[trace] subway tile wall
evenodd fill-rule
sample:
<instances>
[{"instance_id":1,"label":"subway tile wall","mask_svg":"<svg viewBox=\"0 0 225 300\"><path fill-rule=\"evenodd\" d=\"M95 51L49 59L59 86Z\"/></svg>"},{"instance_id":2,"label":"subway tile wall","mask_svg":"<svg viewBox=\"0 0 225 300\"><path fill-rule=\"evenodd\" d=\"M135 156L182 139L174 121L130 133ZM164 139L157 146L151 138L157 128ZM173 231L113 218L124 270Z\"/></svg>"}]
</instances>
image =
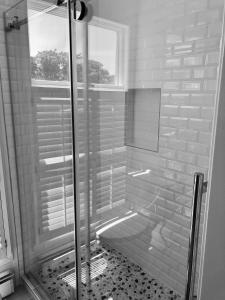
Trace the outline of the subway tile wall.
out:
<instances>
[{"instance_id":1,"label":"subway tile wall","mask_svg":"<svg viewBox=\"0 0 225 300\"><path fill-rule=\"evenodd\" d=\"M158 153L127 147L127 172L127 201L130 202L131 207L154 222L149 233L149 240L138 244L138 240L132 252L132 243L130 243L129 256L139 263L148 271L182 294L185 288L188 245L191 211L192 193L194 172L199 171L204 173L207 179L214 108L221 40L223 9L224 1L205 0L189 1L166 0L162 1L140 1L135 14L130 20L131 27L129 65L130 78L129 83L129 88L138 88L161 87L162 91L160 124L159 149ZM127 251L125 245L125 240L123 251ZM141 174L148 169L147 174ZM157 244L153 241L157 239Z\"/></svg>"},{"instance_id":2,"label":"subway tile wall","mask_svg":"<svg viewBox=\"0 0 225 300\"><path fill-rule=\"evenodd\" d=\"M210 145L218 68L222 25L222 14L224 1L218 0L202 0L190 1L186 0L118 1L104 1L110 5L102 7L102 17L107 17L107 12L113 21L124 22L130 26L129 88L162 88L160 127L159 152L153 152L127 147L127 167L128 173L137 172L143 173L146 168L150 172L139 176L127 175L127 200L131 207L148 219L150 224L148 238L136 237L131 245L134 249L126 247L126 240L118 246L123 248L133 260L141 264L149 272L179 292L183 292L185 282L186 264L192 195L193 175L195 171L202 171L207 175L208 170ZM11 107L9 93L4 34L3 20L1 15L0 41L1 47L0 58L7 123L11 166L13 180L15 199L18 199L16 181L15 158L12 129ZM32 243L32 233L29 229L30 215L23 227L25 239L24 244L24 251L29 255ZM24 218L26 211L30 211L28 195L33 194L29 189L28 194L22 194L26 199L21 207ZM1 12L9 6L9 1L5 0L0 3ZM21 174L21 180L25 179L29 180L29 172ZM122 7L126 4L134 8L132 13ZM16 216L19 220L19 213L18 202L16 202L17 212Z\"/></svg>"}]
</instances>

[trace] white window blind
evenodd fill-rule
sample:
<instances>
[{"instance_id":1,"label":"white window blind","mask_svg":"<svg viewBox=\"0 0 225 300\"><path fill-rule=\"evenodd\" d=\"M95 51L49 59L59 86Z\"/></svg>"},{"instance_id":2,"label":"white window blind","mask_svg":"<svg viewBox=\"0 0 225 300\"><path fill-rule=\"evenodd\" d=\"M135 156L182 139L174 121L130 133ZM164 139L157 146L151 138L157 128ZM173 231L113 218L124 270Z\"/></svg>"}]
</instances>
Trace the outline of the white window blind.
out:
<instances>
[{"instance_id":1,"label":"white window blind","mask_svg":"<svg viewBox=\"0 0 225 300\"><path fill-rule=\"evenodd\" d=\"M49 87L33 87L34 103L34 116L35 132L37 144L37 177L39 184L38 194L39 218L39 231L42 238L47 239L66 233L73 230L74 213L73 202L72 149L71 104L70 106L69 90L65 88ZM87 130L89 130L89 144L90 149L88 170L90 175L91 217L95 217L100 213L109 210L125 201L125 164L124 129L124 120L125 96L123 92L104 92L90 91L89 96L89 129L87 127L87 112L84 111L84 101L80 94L78 98L78 137L80 161L79 164L79 182L81 227L85 217L85 205L86 193L87 174L85 173L87 160L86 146L85 142Z\"/></svg>"},{"instance_id":2,"label":"white window blind","mask_svg":"<svg viewBox=\"0 0 225 300\"><path fill-rule=\"evenodd\" d=\"M39 232L49 238L55 236L49 233L62 234L72 229L73 219L73 196L72 173L72 148L71 125L71 108L69 94L69 89L53 88L33 87L34 103L34 117L35 131L37 143L37 172L39 191L38 189L39 217Z\"/></svg>"},{"instance_id":3,"label":"white window blind","mask_svg":"<svg viewBox=\"0 0 225 300\"><path fill-rule=\"evenodd\" d=\"M113 91L90 91L89 95L91 100L90 105L90 139L92 156L91 157L91 171L94 183L92 192L94 201L93 202L96 214L102 213L105 210L111 209L115 206L125 201L125 180L126 164L125 157L124 136L125 92Z\"/></svg>"}]
</instances>

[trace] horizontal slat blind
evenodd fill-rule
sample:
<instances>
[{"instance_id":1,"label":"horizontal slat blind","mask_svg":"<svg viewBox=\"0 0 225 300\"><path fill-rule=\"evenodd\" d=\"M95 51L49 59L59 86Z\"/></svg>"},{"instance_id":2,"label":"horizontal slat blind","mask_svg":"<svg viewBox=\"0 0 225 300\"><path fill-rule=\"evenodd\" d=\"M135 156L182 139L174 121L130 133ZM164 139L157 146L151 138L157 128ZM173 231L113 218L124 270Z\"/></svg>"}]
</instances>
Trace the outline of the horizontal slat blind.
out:
<instances>
[{"instance_id":1,"label":"horizontal slat blind","mask_svg":"<svg viewBox=\"0 0 225 300\"><path fill-rule=\"evenodd\" d=\"M62 228L69 230L69 225L73 224L74 215L73 208L73 194L72 171L72 151L71 118L71 108L69 95L69 90L64 89L64 95L61 90L57 89L43 88L39 88L38 90L34 88L35 125L38 150L38 164L37 168L38 172L39 186L40 230L42 234L47 234L50 232L58 232L63 233Z\"/></svg>"},{"instance_id":2,"label":"horizontal slat blind","mask_svg":"<svg viewBox=\"0 0 225 300\"><path fill-rule=\"evenodd\" d=\"M89 91L90 107L90 151L92 152L90 163L91 172L94 184L93 185L93 192L95 211L96 214L101 213L125 201L125 175L126 169L124 138L125 95L123 92L113 91Z\"/></svg>"},{"instance_id":3,"label":"horizontal slat blind","mask_svg":"<svg viewBox=\"0 0 225 300\"><path fill-rule=\"evenodd\" d=\"M73 229L74 216L73 199L72 162L72 145L71 108L69 94L69 89L64 88L42 87L33 87L34 105L34 120L37 144L37 175L39 183L38 198L40 216L39 229L43 239L50 238L67 232ZM85 202L87 198L86 192L87 176L87 171L89 172L90 184L91 216L93 217L125 201L125 164L124 129L124 116L125 102L124 93L120 92L104 92L90 91L89 96L89 115L84 111L85 103L80 93L78 99L78 120L79 174L80 212L81 222L85 219ZM87 142L86 135L89 129L89 146L90 150L88 161L86 151ZM89 117L89 128L87 128L87 117ZM89 165L87 169L87 162L89 161Z\"/></svg>"},{"instance_id":4,"label":"horizontal slat blind","mask_svg":"<svg viewBox=\"0 0 225 300\"><path fill-rule=\"evenodd\" d=\"M36 169L38 185L37 196L39 212L39 232L42 239L47 239L67 232L72 229L73 219L73 197L72 174L72 147L71 124L71 114L69 93L69 89L64 89L45 87L32 87L33 103L33 108L34 116L33 120L36 144Z\"/></svg>"}]
</instances>

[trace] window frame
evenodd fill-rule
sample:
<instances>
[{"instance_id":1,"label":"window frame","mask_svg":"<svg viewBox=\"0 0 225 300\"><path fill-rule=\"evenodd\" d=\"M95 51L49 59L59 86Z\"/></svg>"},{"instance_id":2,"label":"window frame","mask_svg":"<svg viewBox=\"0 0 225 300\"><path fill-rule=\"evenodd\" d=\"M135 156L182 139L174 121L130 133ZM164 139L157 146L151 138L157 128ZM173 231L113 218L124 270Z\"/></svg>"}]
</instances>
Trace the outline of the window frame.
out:
<instances>
[{"instance_id":1,"label":"window frame","mask_svg":"<svg viewBox=\"0 0 225 300\"><path fill-rule=\"evenodd\" d=\"M95 89L121 89L126 90L128 85L128 54L129 32L129 27L126 25L105 19L100 17L96 17L94 16L90 22L89 25L98 27L116 32L117 36L116 55L116 65L115 84L102 84L90 83L94 90Z\"/></svg>"},{"instance_id":2,"label":"window frame","mask_svg":"<svg viewBox=\"0 0 225 300\"><path fill-rule=\"evenodd\" d=\"M128 90L128 62L129 56L128 58L129 50L128 52L129 46L129 27L123 24L111 21L98 17L93 17L89 24L92 26L100 27L107 30L115 31L117 35L117 39L118 43L117 42L116 59L116 65L115 84L94 83L90 83L89 89L105 91L104 90ZM46 86L53 87L57 85L61 87L69 86L70 85L69 81L54 81L42 79L38 79L32 78L32 86ZM77 88L83 88L85 83L77 82Z\"/></svg>"},{"instance_id":3,"label":"window frame","mask_svg":"<svg viewBox=\"0 0 225 300\"><path fill-rule=\"evenodd\" d=\"M96 84L92 83L89 87L90 90L113 91L122 91L127 90L128 72L128 61L129 26L97 17L93 17L89 24L91 25L100 27L114 31L116 31L117 37L116 65L115 84ZM72 242L71 243L71 238L73 238L73 232L69 228L65 228L62 230L62 234L49 233L49 235L44 237L40 234L39 229L40 224L38 220L38 225L36 229L36 237L35 241L34 250L37 253L42 254L42 249L43 243L47 249L52 249L53 252L63 246L70 247ZM40 79L36 79L32 78L32 86L35 87L62 88L67 88L71 85L69 81L55 81ZM76 83L78 89L83 89L86 84L79 82Z\"/></svg>"},{"instance_id":4,"label":"window frame","mask_svg":"<svg viewBox=\"0 0 225 300\"><path fill-rule=\"evenodd\" d=\"M9 217L14 209L11 205L13 199L11 181L11 174L9 158L9 153L7 137L5 114L4 104L3 100L2 79L0 75L0 137L1 135L0 144L0 179L1 177L0 184L0 217L2 217L1 227L0 229L3 234L5 241L4 247L3 251L6 252L4 256L0 258L0 271L10 266L14 258L13 255L12 245L12 241L14 242L15 235L18 234L11 228L15 228L15 222L21 222L18 220L13 220ZM16 238L20 239L20 235ZM17 243L14 247L18 247Z\"/></svg>"},{"instance_id":5,"label":"window frame","mask_svg":"<svg viewBox=\"0 0 225 300\"><path fill-rule=\"evenodd\" d=\"M3 163L2 150L0 146L0 179L1 177L0 184L0 218L3 218L0 222L0 234L4 240L3 242L2 240L3 246L3 247L0 251L5 253L1 255L0 260L8 258L12 256L10 238L9 228L8 215L6 203L6 197L5 180Z\"/></svg>"}]
</instances>

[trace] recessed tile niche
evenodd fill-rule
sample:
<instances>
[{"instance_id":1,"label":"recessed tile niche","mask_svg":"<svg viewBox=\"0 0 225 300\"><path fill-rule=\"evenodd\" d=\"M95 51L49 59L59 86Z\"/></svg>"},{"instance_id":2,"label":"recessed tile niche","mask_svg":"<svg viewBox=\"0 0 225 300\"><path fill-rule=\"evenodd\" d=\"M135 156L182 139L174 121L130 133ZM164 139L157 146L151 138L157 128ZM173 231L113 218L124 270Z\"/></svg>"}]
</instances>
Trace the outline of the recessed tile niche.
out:
<instances>
[{"instance_id":1,"label":"recessed tile niche","mask_svg":"<svg viewBox=\"0 0 225 300\"><path fill-rule=\"evenodd\" d=\"M126 93L126 112L125 135L125 144L132 147L139 148L146 150L153 151L158 151L159 143L159 126L160 116L161 94L161 89L157 88L141 88L139 89L129 89Z\"/></svg>"}]
</instances>

